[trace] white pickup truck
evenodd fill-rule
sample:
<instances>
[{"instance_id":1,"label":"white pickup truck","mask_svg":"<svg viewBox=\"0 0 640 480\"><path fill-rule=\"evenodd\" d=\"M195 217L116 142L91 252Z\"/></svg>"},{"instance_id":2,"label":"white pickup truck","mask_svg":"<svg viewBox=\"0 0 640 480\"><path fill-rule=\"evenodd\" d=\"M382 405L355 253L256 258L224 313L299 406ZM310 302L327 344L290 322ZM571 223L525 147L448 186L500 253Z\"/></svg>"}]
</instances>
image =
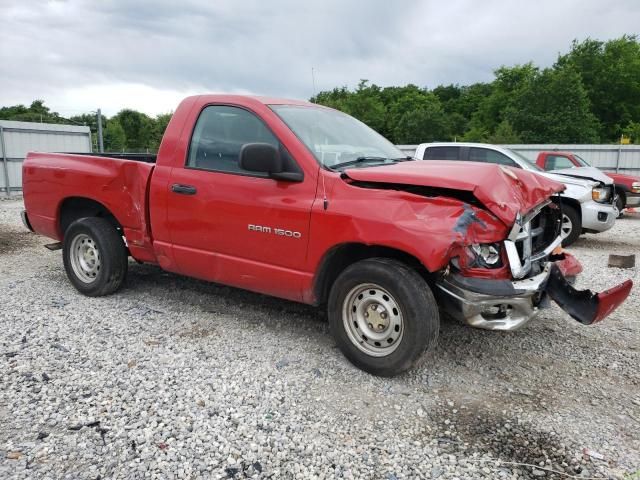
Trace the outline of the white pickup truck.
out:
<instances>
[{"instance_id":1,"label":"white pickup truck","mask_svg":"<svg viewBox=\"0 0 640 480\"><path fill-rule=\"evenodd\" d=\"M582 233L598 233L611 229L618 214L615 204L614 181L596 168L571 169L571 174L546 172L520 154L510 149L494 145L478 143L463 143L441 142L439 143L422 143L417 148L413 158L421 160L448 160L469 161L498 164L531 171L565 184L566 189L563 193L562 245L566 247L574 243Z\"/></svg>"}]
</instances>

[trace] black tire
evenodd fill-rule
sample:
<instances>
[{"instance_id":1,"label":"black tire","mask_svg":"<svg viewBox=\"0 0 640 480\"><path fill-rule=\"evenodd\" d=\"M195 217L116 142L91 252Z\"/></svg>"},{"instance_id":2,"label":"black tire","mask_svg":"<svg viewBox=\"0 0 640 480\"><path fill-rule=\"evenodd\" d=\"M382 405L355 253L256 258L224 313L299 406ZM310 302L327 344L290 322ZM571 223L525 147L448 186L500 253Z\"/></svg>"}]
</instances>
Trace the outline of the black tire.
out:
<instances>
[{"instance_id":1,"label":"black tire","mask_svg":"<svg viewBox=\"0 0 640 480\"><path fill-rule=\"evenodd\" d=\"M578 239L582 232L581 217L573 206L567 205L563 205L562 208L563 215L566 215L570 221L572 225L572 227L569 234L563 239L562 244L563 247L567 247L573 244Z\"/></svg>"},{"instance_id":2,"label":"black tire","mask_svg":"<svg viewBox=\"0 0 640 480\"><path fill-rule=\"evenodd\" d=\"M112 224L103 218L89 217L74 221L65 232L63 246L63 261L68 278L78 291L88 296L101 296L108 295L118 290L122 285L127 274L128 262L128 256L126 247L120 234ZM84 273L86 279L82 279L82 267L78 266L78 259L74 270L74 264L72 248L81 249L82 240L91 244L99 259L95 267L91 273ZM91 277L93 274L93 278L87 281L86 277ZM77 240L74 246L74 238ZM76 272L79 268L81 273Z\"/></svg>"},{"instance_id":3,"label":"black tire","mask_svg":"<svg viewBox=\"0 0 640 480\"><path fill-rule=\"evenodd\" d=\"M626 200L623 194L618 194L615 205L618 211L618 215L617 219L623 217L623 211L625 207L626 201Z\"/></svg>"},{"instance_id":4,"label":"black tire","mask_svg":"<svg viewBox=\"0 0 640 480\"><path fill-rule=\"evenodd\" d=\"M342 353L357 367L371 374L388 377L401 373L420 363L436 346L439 329L439 314L434 296L426 282L415 270L396 260L384 258L372 258L357 262L345 269L337 278L330 291L327 308L330 329ZM380 356L369 355L361 349L364 342L359 340L360 348L352 338L353 330L363 333L354 327L351 334L347 331L351 320L355 326L358 322L350 315L345 322L343 312L356 311L356 307L347 304L353 291L361 287L373 284L381 287L378 294L382 291L388 292L392 300L398 307L399 314L394 310L394 315L402 320L395 320L389 317L389 322L400 321L402 334L391 353ZM386 312L383 306L378 306L379 310ZM361 296L353 298L356 303ZM374 288L367 293L375 292ZM388 300L387 295L381 295ZM391 323L386 327L391 329Z\"/></svg>"}]
</instances>

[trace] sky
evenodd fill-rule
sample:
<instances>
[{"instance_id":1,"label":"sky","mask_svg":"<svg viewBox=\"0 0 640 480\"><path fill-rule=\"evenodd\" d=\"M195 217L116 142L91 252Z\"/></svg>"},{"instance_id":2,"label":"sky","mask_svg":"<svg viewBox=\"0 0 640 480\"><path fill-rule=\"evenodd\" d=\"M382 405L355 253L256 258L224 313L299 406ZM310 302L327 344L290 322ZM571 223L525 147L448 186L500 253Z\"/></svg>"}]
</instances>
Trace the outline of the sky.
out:
<instances>
[{"instance_id":1,"label":"sky","mask_svg":"<svg viewBox=\"0 0 640 480\"><path fill-rule=\"evenodd\" d=\"M61 0L0 0L0 106L29 103L37 97L65 117L98 109L109 116L124 108L133 108L151 115L173 111L184 96L200 93L246 93L306 99L316 92L342 86L355 87L362 78L382 86L412 84L432 88L440 84L465 84L492 80L495 68L530 62L543 67L551 66L559 54L567 52L573 39L593 38L605 40L640 32L640 1L560 0L511 1L485 0L386 0Z\"/></svg>"}]
</instances>

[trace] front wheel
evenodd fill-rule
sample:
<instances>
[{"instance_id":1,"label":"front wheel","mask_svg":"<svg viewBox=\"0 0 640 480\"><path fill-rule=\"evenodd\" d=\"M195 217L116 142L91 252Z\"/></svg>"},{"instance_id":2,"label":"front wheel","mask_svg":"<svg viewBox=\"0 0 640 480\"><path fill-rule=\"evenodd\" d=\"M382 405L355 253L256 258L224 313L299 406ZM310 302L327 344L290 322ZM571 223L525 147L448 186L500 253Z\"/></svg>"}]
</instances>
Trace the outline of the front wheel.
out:
<instances>
[{"instance_id":1,"label":"front wheel","mask_svg":"<svg viewBox=\"0 0 640 480\"><path fill-rule=\"evenodd\" d=\"M126 276L128 263L127 251L122 238L114 226L104 218L88 217L77 220L70 225L64 235L63 250L63 261L68 278L77 290L88 296L101 296L111 294L120 288Z\"/></svg>"},{"instance_id":2,"label":"front wheel","mask_svg":"<svg viewBox=\"0 0 640 480\"><path fill-rule=\"evenodd\" d=\"M562 219L561 230L562 246L567 247L573 244L577 240L581 233L582 229L580 216L574 207L563 204L562 208L563 214Z\"/></svg>"},{"instance_id":3,"label":"front wheel","mask_svg":"<svg viewBox=\"0 0 640 480\"><path fill-rule=\"evenodd\" d=\"M330 292L328 304L328 315L331 331L341 351L357 367L374 375L392 376L407 370L418 363L426 354L434 349L437 341L439 326L439 317L436 301L428 285L418 273L399 261L383 258L373 258L360 261L348 267L339 275Z\"/></svg>"},{"instance_id":4,"label":"front wheel","mask_svg":"<svg viewBox=\"0 0 640 480\"><path fill-rule=\"evenodd\" d=\"M623 211L625 207L625 199L622 195L618 195L616 198L615 206L618 213L616 218L620 218L623 217Z\"/></svg>"}]
</instances>

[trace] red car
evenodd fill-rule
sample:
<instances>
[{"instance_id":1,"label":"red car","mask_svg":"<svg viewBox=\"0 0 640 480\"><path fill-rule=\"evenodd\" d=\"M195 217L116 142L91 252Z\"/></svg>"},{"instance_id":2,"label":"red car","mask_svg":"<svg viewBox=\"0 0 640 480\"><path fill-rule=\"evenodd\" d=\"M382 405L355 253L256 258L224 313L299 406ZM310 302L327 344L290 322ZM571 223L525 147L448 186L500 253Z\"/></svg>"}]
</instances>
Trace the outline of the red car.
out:
<instances>
[{"instance_id":1,"label":"red car","mask_svg":"<svg viewBox=\"0 0 640 480\"><path fill-rule=\"evenodd\" d=\"M620 214L626 208L634 208L640 206L640 177L612 172L606 172L606 175L614 180L617 197L616 206ZM547 171L574 168L592 167L592 166L578 155L568 152L544 151L539 153L536 162L537 165Z\"/></svg>"},{"instance_id":2,"label":"red car","mask_svg":"<svg viewBox=\"0 0 640 480\"><path fill-rule=\"evenodd\" d=\"M434 347L439 334L439 307L472 326L508 331L522 326L552 299L584 325L600 321L625 300L632 286L631 280L600 294L576 290L567 282L582 270L576 259L560 250L560 209L556 200L564 185L532 173L491 165L412 161L385 139L354 118L337 111L306 102L232 95L211 95L186 98L169 122L158 155L97 155L29 153L23 167L24 223L36 232L60 241L66 273L76 289L90 297L114 293L125 281L129 256L172 272L310 304L326 305L331 330L341 351L358 367L377 375L394 375L411 367Z\"/></svg>"}]
</instances>

